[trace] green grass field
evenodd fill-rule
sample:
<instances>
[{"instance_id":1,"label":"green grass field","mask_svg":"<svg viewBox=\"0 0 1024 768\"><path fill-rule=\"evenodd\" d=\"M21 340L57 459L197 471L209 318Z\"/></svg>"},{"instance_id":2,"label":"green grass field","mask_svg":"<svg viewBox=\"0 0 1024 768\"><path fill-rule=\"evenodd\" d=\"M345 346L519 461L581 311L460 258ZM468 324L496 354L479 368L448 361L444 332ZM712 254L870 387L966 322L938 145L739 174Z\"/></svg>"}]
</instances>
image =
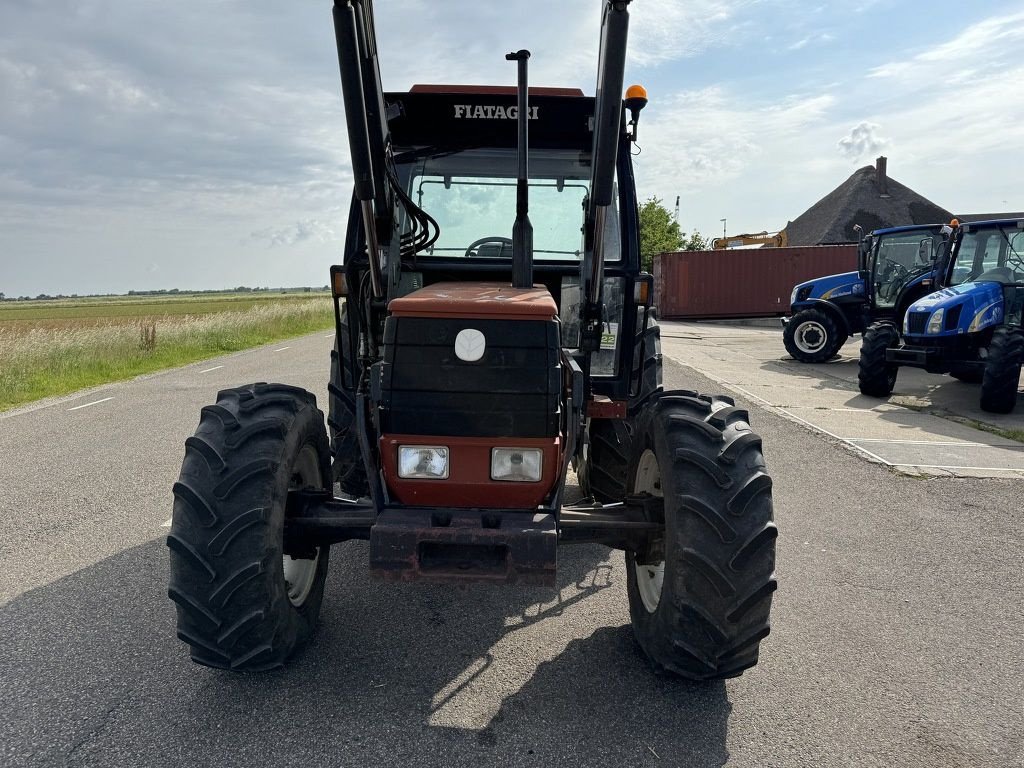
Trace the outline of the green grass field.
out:
<instances>
[{"instance_id":1,"label":"green grass field","mask_svg":"<svg viewBox=\"0 0 1024 768\"><path fill-rule=\"evenodd\" d=\"M112 297L0 303L0 411L40 398L69 392L188 363L333 326L333 305L328 292L269 293Z\"/></svg>"},{"instance_id":2,"label":"green grass field","mask_svg":"<svg viewBox=\"0 0 1024 768\"><path fill-rule=\"evenodd\" d=\"M65 321L81 321L75 324L106 324L121 318L171 317L185 315L202 315L227 311L242 311L254 307L326 296L326 292L309 292L214 293L149 296L86 297L78 299L62 299L0 302L0 327L9 324L40 326L59 326Z\"/></svg>"}]
</instances>

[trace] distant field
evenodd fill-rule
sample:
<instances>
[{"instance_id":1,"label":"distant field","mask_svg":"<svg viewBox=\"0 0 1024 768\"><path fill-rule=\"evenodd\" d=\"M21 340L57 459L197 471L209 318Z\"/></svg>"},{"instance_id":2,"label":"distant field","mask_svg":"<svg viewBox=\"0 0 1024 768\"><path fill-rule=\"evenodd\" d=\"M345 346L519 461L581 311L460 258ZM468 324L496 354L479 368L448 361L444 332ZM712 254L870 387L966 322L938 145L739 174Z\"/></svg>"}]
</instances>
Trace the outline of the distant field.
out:
<instances>
[{"instance_id":1,"label":"distant field","mask_svg":"<svg viewBox=\"0 0 1024 768\"><path fill-rule=\"evenodd\" d=\"M106 324L124 318L161 318L185 315L200 315L228 311L237 311L287 301L301 301L316 297L330 296L327 292L319 292L191 294L147 296L88 297L77 299L65 299L0 302L0 328L14 324L38 327L52 327L61 325Z\"/></svg>"},{"instance_id":2,"label":"distant field","mask_svg":"<svg viewBox=\"0 0 1024 768\"><path fill-rule=\"evenodd\" d=\"M0 411L43 397L64 394L85 388L195 361L330 327L333 322L333 304L327 292L264 293L133 296L0 303Z\"/></svg>"}]
</instances>

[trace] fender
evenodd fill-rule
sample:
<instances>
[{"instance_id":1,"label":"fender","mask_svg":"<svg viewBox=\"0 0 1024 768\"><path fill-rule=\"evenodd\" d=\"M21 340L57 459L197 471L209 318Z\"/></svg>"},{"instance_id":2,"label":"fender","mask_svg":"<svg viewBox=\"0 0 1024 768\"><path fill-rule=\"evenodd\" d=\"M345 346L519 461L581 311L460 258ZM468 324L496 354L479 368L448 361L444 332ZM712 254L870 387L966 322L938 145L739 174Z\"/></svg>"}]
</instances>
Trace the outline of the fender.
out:
<instances>
[{"instance_id":1,"label":"fender","mask_svg":"<svg viewBox=\"0 0 1024 768\"><path fill-rule=\"evenodd\" d=\"M820 310L828 314L836 321L842 331L848 335L858 333L862 330L857 322L852 322L843 309L844 307L859 308L863 305L863 301L838 303L825 299L815 298L803 301L793 307L793 315L800 311L812 308ZM787 324L793 317L786 318Z\"/></svg>"}]
</instances>

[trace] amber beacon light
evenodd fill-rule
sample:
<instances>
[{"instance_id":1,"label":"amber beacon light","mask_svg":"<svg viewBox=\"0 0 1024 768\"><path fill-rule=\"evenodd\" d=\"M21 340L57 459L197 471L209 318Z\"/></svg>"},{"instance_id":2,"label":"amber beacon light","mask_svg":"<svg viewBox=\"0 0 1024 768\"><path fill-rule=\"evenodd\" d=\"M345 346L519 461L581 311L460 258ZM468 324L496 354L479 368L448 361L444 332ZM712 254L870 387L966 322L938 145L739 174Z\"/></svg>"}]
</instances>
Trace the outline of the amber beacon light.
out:
<instances>
[{"instance_id":1,"label":"amber beacon light","mask_svg":"<svg viewBox=\"0 0 1024 768\"><path fill-rule=\"evenodd\" d=\"M634 84L629 87L626 91L625 100L625 106L630 111L631 119L630 124L632 128L631 140L635 142L637 139L637 135L639 116L640 111L647 105L648 101L646 89L642 85Z\"/></svg>"}]
</instances>

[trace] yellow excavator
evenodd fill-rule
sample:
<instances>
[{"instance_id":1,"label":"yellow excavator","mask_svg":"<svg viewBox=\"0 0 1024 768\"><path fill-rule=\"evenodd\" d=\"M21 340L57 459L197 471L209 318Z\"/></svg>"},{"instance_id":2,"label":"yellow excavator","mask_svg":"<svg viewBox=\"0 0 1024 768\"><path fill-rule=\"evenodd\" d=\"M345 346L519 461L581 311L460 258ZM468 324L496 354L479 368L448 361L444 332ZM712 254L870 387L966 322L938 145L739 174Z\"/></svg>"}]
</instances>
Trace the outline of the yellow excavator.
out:
<instances>
[{"instance_id":1,"label":"yellow excavator","mask_svg":"<svg viewBox=\"0 0 1024 768\"><path fill-rule=\"evenodd\" d=\"M717 250L742 246L759 245L763 247L784 247L788 244L785 230L778 232L772 232L750 233L717 238L712 241L712 248Z\"/></svg>"}]
</instances>

